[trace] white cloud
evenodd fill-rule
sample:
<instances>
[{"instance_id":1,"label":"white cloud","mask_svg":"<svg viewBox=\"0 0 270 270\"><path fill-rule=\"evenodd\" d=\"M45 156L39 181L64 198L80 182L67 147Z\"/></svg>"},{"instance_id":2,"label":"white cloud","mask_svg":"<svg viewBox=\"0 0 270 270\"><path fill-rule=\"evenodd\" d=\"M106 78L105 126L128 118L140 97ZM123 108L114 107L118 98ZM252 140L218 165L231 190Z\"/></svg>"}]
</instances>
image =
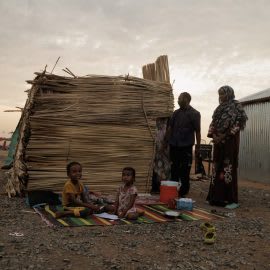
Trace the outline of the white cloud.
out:
<instances>
[{"instance_id":1,"label":"white cloud","mask_svg":"<svg viewBox=\"0 0 270 270\"><path fill-rule=\"evenodd\" d=\"M52 36L49 42L49 43L54 44L57 46L64 48L74 49L75 48L81 48L86 46L88 39L88 35L83 33L66 33L65 35L61 35L53 37Z\"/></svg>"}]
</instances>

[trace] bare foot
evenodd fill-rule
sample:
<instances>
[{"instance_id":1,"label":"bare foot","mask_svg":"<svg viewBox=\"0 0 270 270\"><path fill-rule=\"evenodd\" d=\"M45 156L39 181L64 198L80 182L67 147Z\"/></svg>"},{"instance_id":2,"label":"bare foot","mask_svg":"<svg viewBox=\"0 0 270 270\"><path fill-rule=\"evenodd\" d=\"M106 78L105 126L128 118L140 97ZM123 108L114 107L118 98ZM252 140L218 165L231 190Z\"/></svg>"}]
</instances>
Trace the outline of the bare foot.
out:
<instances>
[{"instance_id":1,"label":"bare foot","mask_svg":"<svg viewBox=\"0 0 270 270\"><path fill-rule=\"evenodd\" d=\"M59 212L55 212L55 218L57 219L63 216L63 213L58 211Z\"/></svg>"},{"instance_id":2,"label":"bare foot","mask_svg":"<svg viewBox=\"0 0 270 270\"><path fill-rule=\"evenodd\" d=\"M139 217L144 215L144 211L137 211L139 212L129 213L128 214L126 217L127 219L132 220L137 220Z\"/></svg>"},{"instance_id":3,"label":"bare foot","mask_svg":"<svg viewBox=\"0 0 270 270\"><path fill-rule=\"evenodd\" d=\"M145 212L142 210L138 210L137 208L137 212L138 216L143 216Z\"/></svg>"}]
</instances>

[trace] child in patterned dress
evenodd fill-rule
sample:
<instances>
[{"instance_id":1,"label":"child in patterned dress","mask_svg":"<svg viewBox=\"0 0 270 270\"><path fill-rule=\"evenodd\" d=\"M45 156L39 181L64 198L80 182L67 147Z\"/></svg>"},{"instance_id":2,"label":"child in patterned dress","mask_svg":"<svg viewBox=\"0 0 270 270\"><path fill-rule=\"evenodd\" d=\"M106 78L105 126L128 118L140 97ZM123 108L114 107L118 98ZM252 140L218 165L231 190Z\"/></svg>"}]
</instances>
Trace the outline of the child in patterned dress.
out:
<instances>
[{"instance_id":1,"label":"child in patterned dress","mask_svg":"<svg viewBox=\"0 0 270 270\"><path fill-rule=\"evenodd\" d=\"M137 189L134 184L135 180L135 169L131 167L125 167L122 171L122 179L123 183L118 189L116 198L116 202L114 212L120 218L125 218L134 220L135 219L144 214L143 212L136 209L135 204L136 198L138 194Z\"/></svg>"}]
</instances>

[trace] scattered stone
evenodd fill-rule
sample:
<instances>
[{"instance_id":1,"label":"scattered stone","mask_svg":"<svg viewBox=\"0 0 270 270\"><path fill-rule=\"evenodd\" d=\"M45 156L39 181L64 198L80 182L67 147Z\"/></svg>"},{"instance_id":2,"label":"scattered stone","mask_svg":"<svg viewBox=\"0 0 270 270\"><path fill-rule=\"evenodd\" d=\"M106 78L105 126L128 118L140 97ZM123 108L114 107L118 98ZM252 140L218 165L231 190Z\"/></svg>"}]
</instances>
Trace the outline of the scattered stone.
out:
<instances>
[{"instance_id":1,"label":"scattered stone","mask_svg":"<svg viewBox=\"0 0 270 270\"><path fill-rule=\"evenodd\" d=\"M235 211L236 215L232 218L209 221L216 226L218 240L213 246L203 244L203 234L199 228L201 221L179 222L152 224L113 226L95 226L71 228L58 227L54 228L47 227L37 215L22 214L21 209L30 210L25 206L24 198L8 198L0 195L0 211L5 220L0 219L0 269L10 270L21 269L29 270L34 269L119 269L153 270L162 269L168 270L179 269L191 270L196 269L206 270L223 269L252 269L252 265L256 265L256 269L269 269L268 244L270 240L269 222L270 214L269 208L270 204L267 200L262 201L261 197L269 199L269 192L259 192L254 189L250 193L247 188L244 192L240 189L239 193L241 206ZM9 236L9 232L24 232L24 238L17 238ZM226 209L217 209L221 212L226 213ZM71 264L71 256L75 257ZM202 207L209 206L202 203ZM198 205L199 199L196 199Z\"/></svg>"}]
</instances>

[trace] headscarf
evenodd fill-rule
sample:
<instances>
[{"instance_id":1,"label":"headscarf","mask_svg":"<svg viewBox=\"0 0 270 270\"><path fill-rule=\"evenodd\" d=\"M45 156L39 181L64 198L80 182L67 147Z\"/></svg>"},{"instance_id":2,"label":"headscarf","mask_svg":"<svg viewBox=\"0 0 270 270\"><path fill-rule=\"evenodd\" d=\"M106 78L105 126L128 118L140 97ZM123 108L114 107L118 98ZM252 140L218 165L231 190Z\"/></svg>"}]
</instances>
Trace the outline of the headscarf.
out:
<instances>
[{"instance_id":1,"label":"headscarf","mask_svg":"<svg viewBox=\"0 0 270 270\"><path fill-rule=\"evenodd\" d=\"M232 87L226 85L221 87L218 91L219 93L223 93L227 97L226 101L222 102L222 104L220 100L220 104L215 110L212 118L212 122L211 125L215 131L215 133L222 134L226 134L230 133L231 129L237 127L238 127L242 130L245 126L248 119L248 118L240 102L236 100L235 99L234 91Z\"/></svg>"}]
</instances>

